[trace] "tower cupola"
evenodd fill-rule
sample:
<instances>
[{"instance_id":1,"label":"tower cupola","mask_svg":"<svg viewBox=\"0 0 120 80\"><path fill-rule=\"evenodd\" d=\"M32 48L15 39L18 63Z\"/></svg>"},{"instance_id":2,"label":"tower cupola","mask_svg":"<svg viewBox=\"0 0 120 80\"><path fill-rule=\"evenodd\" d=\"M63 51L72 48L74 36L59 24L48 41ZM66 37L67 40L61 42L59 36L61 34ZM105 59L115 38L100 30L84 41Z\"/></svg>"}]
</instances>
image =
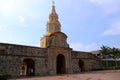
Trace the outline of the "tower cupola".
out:
<instances>
[{"instance_id":1,"label":"tower cupola","mask_svg":"<svg viewBox=\"0 0 120 80\"><path fill-rule=\"evenodd\" d=\"M49 19L46 25L46 35L45 36L41 38L40 42L40 46L43 48L46 48L52 46L57 47L61 47L68 48L69 46L69 44L67 42L67 38L66 33L65 35L62 31L61 33L61 25L58 19L59 19L58 14L56 12L54 3L53 1L52 10L49 16Z\"/></svg>"},{"instance_id":2,"label":"tower cupola","mask_svg":"<svg viewBox=\"0 0 120 80\"><path fill-rule=\"evenodd\" d=\"M53 3L52 10L49 16L49 20L46 25L47 31L46 30L46 35L50 35L56 32L61 32L61 25L58 19L59 19L58 14L56 12L54 2Z\"/></svg>"}]
</instances>

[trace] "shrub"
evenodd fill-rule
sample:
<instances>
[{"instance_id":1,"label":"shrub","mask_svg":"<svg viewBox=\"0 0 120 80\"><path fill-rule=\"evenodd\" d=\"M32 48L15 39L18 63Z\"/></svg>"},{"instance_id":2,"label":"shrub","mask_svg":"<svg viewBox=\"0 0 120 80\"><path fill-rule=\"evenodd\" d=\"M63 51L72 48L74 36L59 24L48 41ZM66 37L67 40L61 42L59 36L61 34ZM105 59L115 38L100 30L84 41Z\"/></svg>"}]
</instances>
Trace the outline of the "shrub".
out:
<instances>
[{"instance_id":1,"label":"shrub","mask_svg":"<svg viewBox=\"0 0 120 80\"><path fill-rule=\"evenodd\" d=\"M120 66L115 67L115 66L112 67L103 67L95 68L91 69L94 71L105 70L116 70L120 69Z\"/></svg>"},{"instance_id":2,"label":"shrub","mask_svg":"<svg viewBox=\"0 0 120 80\"><path fill-rule=\"evenodd\" d=\"M0 74L0 80L6 80L12 76L8 74Z\"/></svg>"}]
</instances>

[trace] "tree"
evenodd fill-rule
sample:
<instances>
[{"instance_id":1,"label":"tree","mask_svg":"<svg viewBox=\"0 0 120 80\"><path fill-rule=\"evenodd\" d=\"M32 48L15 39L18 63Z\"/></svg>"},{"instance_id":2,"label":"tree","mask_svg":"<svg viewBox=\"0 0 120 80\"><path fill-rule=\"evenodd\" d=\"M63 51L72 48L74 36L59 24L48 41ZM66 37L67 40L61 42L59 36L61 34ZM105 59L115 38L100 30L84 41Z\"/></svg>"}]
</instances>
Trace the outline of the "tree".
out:
<instances>
[{"instance_id":1,"label":"tree","mask_svg":"<svg viewBox=\"0 0 120 80\"><path fill-rule=\"evenodd\" d=\"M108 47L103 45L101 48L100 52L102 57L102 59L106 59L105 62L106 60L106 66L108 66L108 60L107 59L112 58L114 60L115 64L115 66L118 66L117 61L118 58L120 58L120 49L114 47L112 48Z\"/></svg>"},{"instance_id":2,"label":"tree","mask_svg":"<svg viewBox=\"0 0 120 80\"><path fill-rule=\"evenodd\" d=\"M114 58L115 64L115 66L118 66L117 61L118 58L120 58L120 50L118 48L112 47L114 48L110 48L110 56L113 60Z\"/></svg>"},{"instance_id":3,"label":"tree","mask_svg":"<svg viewBox=\"0 0 120 80\"><path fill-rule=\"evenodd\" d=\"M102 57L102 59L108 59L109 55L110 57L109 51L110 53L109 48L109 47L103 45L101 48L100 52ZM106 66L108 66L108 60L104 60L106 61Z\"/></svg>"}]
</instances>

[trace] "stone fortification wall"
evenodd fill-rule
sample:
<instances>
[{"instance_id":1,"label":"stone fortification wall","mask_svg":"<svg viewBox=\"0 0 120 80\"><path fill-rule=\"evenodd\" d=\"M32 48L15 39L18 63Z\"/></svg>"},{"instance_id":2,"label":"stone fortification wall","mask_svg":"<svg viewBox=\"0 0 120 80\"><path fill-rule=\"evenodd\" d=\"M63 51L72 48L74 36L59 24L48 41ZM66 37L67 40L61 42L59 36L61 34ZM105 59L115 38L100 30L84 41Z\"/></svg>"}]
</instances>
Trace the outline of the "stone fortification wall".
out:
<instances>
[{"instance_id":1,"label":"stone fortification wall","mask_svg":"<svg viewBox=\"0 0 120 80\"><path fill-rule=\"evenodd\" d=\"M99 67L101 63L100 62L100 61L97 57L90 53L86 52L73 51L72 54L72 66L73 72L77 73L86 71L90 71L91 70L95 67Z\"/></svg>"},{"instance_id":2,"label":"stone fortification wall","mask_svg":"<svg viewBox=\"0 0 120 80\"><path fill-rule=\"evenodd\" d=\"M47 49L36 47L24 46L20 45L6 44L1 43L0 46L0 73L6 73L11 74L17 76L21 75L20 74L20 69L21 65L25 59L29 59L33 60L33 61L35 65L34 64L35 70L35 75L47 75L48 72L47 69L48 66L47 65L48 60L46 59L48 59L47 56Z\"/></svg>"}]
</instances>

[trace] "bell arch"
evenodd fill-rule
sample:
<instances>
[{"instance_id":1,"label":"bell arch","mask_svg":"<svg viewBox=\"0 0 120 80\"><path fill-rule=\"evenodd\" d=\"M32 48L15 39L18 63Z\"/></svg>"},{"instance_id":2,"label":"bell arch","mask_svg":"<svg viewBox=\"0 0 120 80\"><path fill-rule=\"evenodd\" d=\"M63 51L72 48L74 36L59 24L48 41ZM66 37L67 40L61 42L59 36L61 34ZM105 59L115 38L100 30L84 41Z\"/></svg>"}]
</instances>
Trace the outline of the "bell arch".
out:
<instances>
[{"instance_id":1,"label":"bell arch","mask_svg":"<svg viewBox=\"0 0 120 80\"><path fill-rule=\"evenodd\" d=\"M56 61L57 59L56 64L56 73L58 74L62 74L66 73L66 69L65 56L61 54L58 55Z\"/></svg>"}]
</instances>

